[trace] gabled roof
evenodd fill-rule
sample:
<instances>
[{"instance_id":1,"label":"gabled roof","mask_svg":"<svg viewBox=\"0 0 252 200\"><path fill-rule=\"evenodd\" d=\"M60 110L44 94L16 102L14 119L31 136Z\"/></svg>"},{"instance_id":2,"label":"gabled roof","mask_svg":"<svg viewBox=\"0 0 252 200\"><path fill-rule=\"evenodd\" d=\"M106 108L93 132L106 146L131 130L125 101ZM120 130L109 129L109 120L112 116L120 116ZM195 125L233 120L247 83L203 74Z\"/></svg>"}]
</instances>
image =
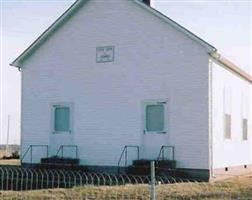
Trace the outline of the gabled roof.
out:
<instances>
[{"instance_id":1,"label":"gabled roof","mask_svg":"<svg viewBox=\"0 0 252 200\"><path fill-rule=\"evenodd\" d=\"M153 8L147 5L141 1L139 0L133 0L135 3L148 11L154 15L160 18L160 19L176 29L177 30L183 33L193 40L197 42L201 45L206 48L207 52L211 54L212 53L216 52L217 50L215 47L210 44L193 33L170 18Z\"/></svg>"},{"instance_id":2,"label":"gabled roof","mask_svg":"<svg viewBox=\"0 0 252 200\"><path fill-rule=\"evenodd\" d=\"M90 0L77 0L50 26L23 52L9 65L14 66L20 68L25 60L31 56L39 47L57 31L61 28L60 27L64 25L74 14L78 12L78 11L85 3L89 1Z\"/></svg>"},{"instance_id":3,"label":"gabled roof","mask_svg":"<svg viewBox=\"0 0 252 200\"><path fill-rule=\"evenodd\" d=\"M57 19L54 23L35 40L20 56L13 61L10 65L13 66L20 68L25 61L27 59L48 39L57 31L85 4L85 3L90 0L77 0L72 6ZM145 4L139 0L131 0L134 2L139 6L145 9L154 15L158 17L163 21L175 28L177 30L183 33L207 49L205 50L210 54L211 54L217 51L217 49L191 32L185 28L169 18L156 10Z\"/></svg>"}]
</instances>

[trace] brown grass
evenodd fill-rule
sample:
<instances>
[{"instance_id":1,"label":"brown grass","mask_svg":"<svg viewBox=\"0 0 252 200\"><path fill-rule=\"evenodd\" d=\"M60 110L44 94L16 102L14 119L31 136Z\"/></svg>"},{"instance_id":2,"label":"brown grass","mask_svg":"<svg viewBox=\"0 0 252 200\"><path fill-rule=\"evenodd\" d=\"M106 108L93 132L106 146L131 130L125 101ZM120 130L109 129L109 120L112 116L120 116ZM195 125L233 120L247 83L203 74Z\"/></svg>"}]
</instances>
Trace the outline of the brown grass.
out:
<instances>
[{"instance_id":1,"label":"brown grass","mask_svg":"<svg viewBox=\"0 0 252 200\"><path fill-rule=\"evenodd\" d=\"M246 176L239 176L223 181L212 183L181 183L165 185L161 185L157 186L157 199L180 199L187 200L191 199L206 200L223 200L238 199L237 196L241 200L252 200L252 175L248 175ZM127 185L125 186L115 186L111 187L107 186L96 187L92 186L78 187L70 189L53 189L32 191L20 192L2 192L1 194L3 199L58 199L64 199L75 200L79 199L92 200L98 199L99 200L121 199L128 200L134 199L141 200L145 200L149 199L149 185Z\"/></svg>"},{"instance_id":2,"label":"brown grass","mask_svg":"<svg viewBox=\"0 0 252 200\"><path fill-rule=\"evenodd\" d=\"M20 160L18 159L13 159L7 160L1 159L0 161L0 165L20 165Z\"/></svg>"}]
</instances>

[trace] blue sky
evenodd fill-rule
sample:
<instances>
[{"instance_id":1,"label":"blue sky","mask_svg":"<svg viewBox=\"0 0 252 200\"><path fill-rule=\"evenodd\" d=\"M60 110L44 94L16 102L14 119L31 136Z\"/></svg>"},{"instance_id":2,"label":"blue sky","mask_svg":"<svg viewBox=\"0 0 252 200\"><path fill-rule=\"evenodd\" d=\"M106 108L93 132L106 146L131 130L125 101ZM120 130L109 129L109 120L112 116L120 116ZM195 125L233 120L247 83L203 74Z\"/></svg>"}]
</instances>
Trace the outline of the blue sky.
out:
<instances>
[{"instance_id":1,"label":"blue sky","mask_svg":"<svg viewBox=\"0 0 252 200\"><path fill-rule=\"evenodd\" d=\"M7 65L12 61L26 48L59 16L75 1L71 0L28 0L24 1L20 0L0 0L1 4L1 34L0 39L1 43L0 90L0 143L6 143L7 116L11 115L10 143L19 143L20 137L20 73L14 68ZM251 1L209 1L204 0L198 1L184 1L153 0L154 7L216 47L222 54L247 71L251 73L252 53L251 49L252 43L251 39L252 31L252 5Z\"/></svg>"}]
</instances>

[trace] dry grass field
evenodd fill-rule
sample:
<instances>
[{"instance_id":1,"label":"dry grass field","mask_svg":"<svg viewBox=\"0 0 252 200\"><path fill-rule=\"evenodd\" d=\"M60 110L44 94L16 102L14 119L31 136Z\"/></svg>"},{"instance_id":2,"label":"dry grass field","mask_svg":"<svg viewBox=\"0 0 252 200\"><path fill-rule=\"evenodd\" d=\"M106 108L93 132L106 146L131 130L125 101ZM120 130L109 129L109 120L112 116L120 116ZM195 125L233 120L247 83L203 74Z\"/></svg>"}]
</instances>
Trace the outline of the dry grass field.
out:
<instances>
[{"instance_id":1,"label":"dry grass field","mask_svg":"<svg viewBox=\"0 0 252 200\"><path fill-rule=\"evenodd\" d=\"M210 183L194 183L190 182L161 185L157 185L157 199L168 200L183 200L195 199L200 200L228 200L232 199L247 200L252 200L252 173L242 176L236 176L223 180ZM42 199L56 199L54 200L63 199L76 200L80 199L91 200L122 200L120 199L129 200L133 199L140 200L149 200L149 185L127 185L125 186L99 186L101 187L90 186L78 187L70 189L52 189L28 191L15 192L13 191L4 191L0 193L0 199L35 199L33 200ZM20 160L0 160L0 165L20 165Z\"/></svg>"},{"instance_id":2,"label":"dry grass field","mask_svg":"<svg viewBox=\"0 0 252 200\"><path fill-rule=\"evenodd\" d=\"M9 156L15 151L18 151L19 150L19 146L17 145L10 145L9 152L8 150L8 155L7 155L6 151L5 146L1 145L3 146L0 146L0 165L20 165L20 160L18 159L3 159L4 156Z\"/></svg>"},{"instance_id":3,"label":"dry grass field","mask_svg":"<svg viewBox=\"0 0 252 200\"><path fill-rule=\"evenodd\" d=\"M4 145L0 145L0 158L3 158L5 156L10 156L12 153L17 151L18 153L20 149L19 145L9 145L7 149L7 152L6 150L6 146Z\"/></svg>"},{"instance_id":4,"label":"dry grass field","mask_svg":"<svg viewBox=\"0 0 252 200\"><path fill-rule=\"evenodd\" d=\"M212 183L181 183L162 185L157 186L157 199L168 199L187 200L191 199L204 200L228 200L232 199L247 200L252 200L252 174L249 174L245 176L239 176L235 177L225 180ZM142 200L149 200L149 185L128 185L126 186L104 186L96 187L92 186L78 187L70 189L52 189L32 191L14 192L10 192L6 191L1 193L2 199L58 199L64 199L75 200L79 199L92 200L98 199L99 200L116 200L114 199L122 200L120 199L129 200L133 199Z\"/></svg>"},{"instance_id":5,"label":"dry grass field","mask_svg":"<svg viewBox=\"0 0 252 200\"><path fill-rule=\"evenodd\" d=\"M20 160L18 159L13 159L7 160L1 159L0 161L0 165L20 165Z\"/></svg>"},{"instance_id":6,"label":"dry grass field","mask_svg":"<svg viewBox=\"0 0 252 200\"><path fill-rule=\"evenodd\" d=\"M228 200L232 199L237 200L252 200L252 173L242 176L236 176L223 180L216 181L212 183L196 183L188 182L162 185L158 185L156 189L157 191L157 200L189 200L193 199L202 200ZM27 191L21 191L17 192L13 191L4 191L0 192L0 199L32 199L36 200L39 199L70 200L76 200L80 199L87 200L134 200L149 200L149 185L127 185L125 186L102 186L98 187L94 186L90 186L78 187L70 189L51 189ZM0 165L20 165L20 161L15 159L11 160L6 160L0 159ZM1 153L4 153L3 149Z\"/></svg>"}]
</instances>

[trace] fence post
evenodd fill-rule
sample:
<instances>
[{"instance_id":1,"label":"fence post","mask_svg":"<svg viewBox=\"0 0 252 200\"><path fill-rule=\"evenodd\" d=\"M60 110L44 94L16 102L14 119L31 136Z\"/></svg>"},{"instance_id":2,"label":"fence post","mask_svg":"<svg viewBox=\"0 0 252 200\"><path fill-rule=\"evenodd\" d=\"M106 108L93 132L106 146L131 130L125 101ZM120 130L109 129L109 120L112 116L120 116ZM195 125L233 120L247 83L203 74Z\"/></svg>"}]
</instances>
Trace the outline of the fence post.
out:
<instances>
[{"instance_id":1,"label":"fence post","mask_svg":"<svg viewBox=\"0 0 252 200\"><path fill-rule=\"evenodd\" d=\"M151 200L156 200L156 194L155 181L156 183L155 178L155 161L151 161L151 184L150 188L151 192L150 190L151 196Z\"/></svg>"}]
</instances>

